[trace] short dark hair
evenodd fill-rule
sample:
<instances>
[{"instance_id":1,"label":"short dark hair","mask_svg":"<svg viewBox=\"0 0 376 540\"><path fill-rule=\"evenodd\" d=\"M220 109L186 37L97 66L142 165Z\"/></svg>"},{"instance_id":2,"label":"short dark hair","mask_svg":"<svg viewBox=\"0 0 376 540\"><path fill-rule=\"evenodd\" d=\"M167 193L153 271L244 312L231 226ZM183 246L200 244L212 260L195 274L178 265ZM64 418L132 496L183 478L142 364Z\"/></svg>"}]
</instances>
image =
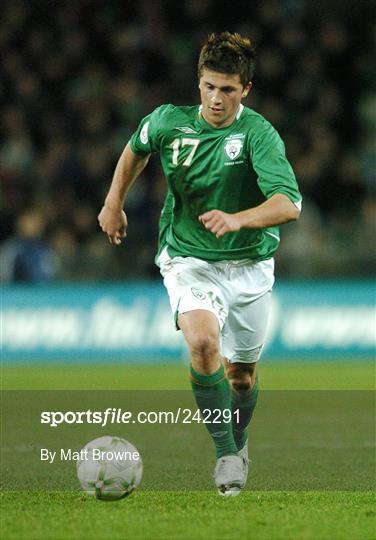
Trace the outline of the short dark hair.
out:
<instances>
[{"instance_id":1,"label":"short dark hair","mask_svg":"<svg viewBox=\"0 0 376 540\"><path fill-rule=\"evenodd\" d=\"M198 77L201 78L203 69L206 68L217 72L229 74L239 74L240 80L244 88L254 76L255 66L255 51L250 39L243 37L237 33L231 33L226 31L221 33L213 33L209 35L207 40L201 49L198 64Z\"/></svg>"}]
</instances>

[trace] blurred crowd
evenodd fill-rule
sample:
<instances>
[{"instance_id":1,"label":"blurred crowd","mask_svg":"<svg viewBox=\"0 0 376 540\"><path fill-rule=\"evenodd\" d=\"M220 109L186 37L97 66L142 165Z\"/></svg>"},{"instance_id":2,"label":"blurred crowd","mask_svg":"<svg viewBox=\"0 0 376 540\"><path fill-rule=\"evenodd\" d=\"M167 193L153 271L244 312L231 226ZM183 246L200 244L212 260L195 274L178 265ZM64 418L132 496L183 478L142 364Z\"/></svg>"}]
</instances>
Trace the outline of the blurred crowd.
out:
<instances>
[{"instance_id":1,"label":"blurred crowd","mask_svg":"<svg viewBox=\"0 0 376 540\"><path fill-rule=\"evenodd\" d=\"M308 0L271 0L223 2L220 6L214 0L148 1L39 1L3 0L0 27L1 70L0 75L0 161L2 226L0 234L1 276L4 281L34 281L151 278L159 273L153 262L157 239L157 224L166 188L157 157L152 160L132 189L126 206L129 222L128 240L120 247L109 246L96 221L120 153L142 117L163 103L194 104L199 100L196 69L199 49L211 31L234 30L252 38L257 48L257 66L253 89L245 103L262 114L277 128L285 142L288 157L294 168L305 200L300 222L285 226L277 266L279 275L293 277L369 276L376 268L373 244L376 211L374 182L376 113L375 73L372 69L372 1L316 2Z\"/></svg>"}]
</instances>

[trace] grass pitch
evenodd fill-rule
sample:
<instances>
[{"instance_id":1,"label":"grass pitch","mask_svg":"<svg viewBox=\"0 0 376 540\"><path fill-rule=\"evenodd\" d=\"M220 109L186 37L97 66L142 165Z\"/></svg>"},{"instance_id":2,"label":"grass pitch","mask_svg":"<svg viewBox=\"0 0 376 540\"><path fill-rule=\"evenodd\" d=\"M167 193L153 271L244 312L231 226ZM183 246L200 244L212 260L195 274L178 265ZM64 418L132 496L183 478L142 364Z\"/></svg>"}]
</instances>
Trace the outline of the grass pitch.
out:
<instances>
[{"instance_id":1,"label":"grass pitch","mask_svg":"<svg viewBox=\"0 0 376 540\"><path fill-rule=\"evenodd\" d=\"M349 448L339 448L336 430L338 423L347 419L335 416L326 419L332 446L322 456L339 451L341 459L336 459L333 470L328 469L325 476L331 473L339 478L345 475L347 467L352 467L349 479L364 476L360 489L321 489L294 489L294 484L309 485L307 471L291 457L286 479L293 476L295 481L276 491L271 483L269 488L255 490L255 486L267 472L264 462L272 455L272 462L278 462L278 456L285 457L299 442L292 431L287 433L289 446L280 445L278 452L266 444L255 452L256 463L250 473L249 489L233 500L218 497L214 489L204 491L190 490L171 474L168 480L171 491L147 489L147 467L145 458L145 484L127 499L111 503L106 503L88 498L78 490L62 491L34 490L26 491L20 476L13 491L4 491L2 495L1 535L3 539L71 539L90 538L94 540L131 538L138 539L223 539L308 540L372 540L376 538L375 499L372 488L374 469L370 468L368 479L364 467L364 456L370 452L364 437L368 430L368 424L360 425L357 443L364 441L364 449L352 447L352 438L343 437ZM96 365L48 366L4 366L2 370L2 387L9 390L50 390L65 389L98 390L115 389L182 390L189 389L185 365L137 366L106 366ZM353 408L358 411L362 404L362 391L374 389L375 372L372 363L355 360L351 362L317 362L260 364L262 387L269 390L358 390L356 394L348 392L349 398L360 396ZM302 400L299 419L305 423L311 442L326 443L328 439L319 442L320 426L316 425L308 400ZM254 418L255 433L261 430L262 409ZM173 466L173 454L170 461L166 458L162 463L167 471ZM202 470L202 477L211 476L206 463ZM1 469L6 469L7 464L5 459ZM188 446L191 441L183 441Z\"/></svg>"},{"instance_id":2,"label":"grass pitch","mask_svg":"<svg viewBox=\"0 0 376 540\"><path fill-rule=\"evenodd\" d=\"M78 362L74 364L54 364L26 365L14 364L1 366L1 384L3 389L26 389L39 390L70 389L99 390L136 389L155 390L159 389L170 390L190 389L188 374L188 363L167 363L139 365L135 364L91 364ZM261 381L262 389L273 390L367 390L375 388L376 378L375 366L373 362L358 358L352 360L308 361L280 361L272 363L261 362L258 368Z\"/></svg>"},{"instance_id":3,"label":"grass pitch","mask_svg":"<svg viewBox=\"0 0 376 540\"><path fill-rule=\"evenodd\" d=\"M213 492L178 492L148 493L139 491L127 499L112 503L104 503L81 496L76 493L9 493L2 500L4 510L2 526L4 539L121 539L154 539L167 540L206 539L325 540L370 540L375 538L375 514L374 499L367 493L277 492L244 492L240 497L229 499L221 498Z\"/></svg>"}]
</instances>

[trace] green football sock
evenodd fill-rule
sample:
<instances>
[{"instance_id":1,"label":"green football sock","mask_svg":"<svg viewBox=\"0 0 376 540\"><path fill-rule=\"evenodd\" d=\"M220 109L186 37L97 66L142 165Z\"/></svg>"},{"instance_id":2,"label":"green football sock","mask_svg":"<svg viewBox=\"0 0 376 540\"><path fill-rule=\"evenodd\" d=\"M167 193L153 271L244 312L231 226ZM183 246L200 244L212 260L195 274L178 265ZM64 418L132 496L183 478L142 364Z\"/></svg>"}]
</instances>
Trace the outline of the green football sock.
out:
<instances>
[{"instance_id":1,"label":"green football sock","mask_svg":"<svg viewBox=\"0 0 376 540\"><path fill-rule=\"evenodd\" d=\"M229 382L225 375L224 368L222 365L217 371L211 375L204 375L198 374L191 366L191 384L198 408L200 409L202 418L208 419L205 425L210 434L215 445L217 458L231 454L237 454L237 447L234 440L232 428L231 413L231 391ZM226 418L229 422L225 422Z\"/></svg>"},{"instance_id":2,"label":"green football sock","mask_svg":"<svg viewBox=\"0 0 376 540\"><path fill-rule=\"evenodd\" d=\"M259 389L258 374L256 374L255 382L251 390L244 390L236 391L232 390L232 399L231 403L232 405L233 419L232 423L234 439L238 449L241 450L245 445L247 438L247 428L251 420L254 410L256 406Z\"/></svg>"}]
</instances>

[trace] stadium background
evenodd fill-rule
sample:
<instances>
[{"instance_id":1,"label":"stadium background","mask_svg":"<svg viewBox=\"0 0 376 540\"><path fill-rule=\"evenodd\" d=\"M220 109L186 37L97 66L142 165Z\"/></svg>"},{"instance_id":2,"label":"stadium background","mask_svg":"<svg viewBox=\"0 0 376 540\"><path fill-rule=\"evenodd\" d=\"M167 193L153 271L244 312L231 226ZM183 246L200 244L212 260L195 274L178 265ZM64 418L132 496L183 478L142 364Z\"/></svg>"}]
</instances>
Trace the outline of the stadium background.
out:
<instances>
[{"instance_id":1,"label":"stadium background","mask_svg":"<svg viewBox=\"0 0 376 540\"><path fill-rule=\"evenodd\" d=\"M289 0L239 1L218 3L210 0L173 1L103 2L84 0L78 2L30 1L2 1L0 43L2 52L1 85L0 171L2 182L2 226L0 236L2 248L2 278L9 281L123 280L136 278L157 279L159 270L153 264L159 214L166 189L156 157L134 187L127 204L129 235L122 249L113 249L99 233L96 218L120 153L141 118L162 103L191 104L199 102L196 74L197 52L209 32L227 29L251 36L257 47L258 57L254 88L246 102L269 119L281 133L304 196L304 211L299 223L283 227L283 241L276 260L278 277L369 277L375 269L375 251L371 248L374 235L375 200L374 167L375 135L375 74L373 70L372 2Z\"/></svg>"},{"instance_id":2,"label":"stadium background","mask_svg":"<svg viewBox=\"0 0 376 540\"><path fill-rule=\"evenodd\" d=\"M105 196L118 156L142 117L163 102L194 104L199 100L195 67L199 48L209 32L227 29L252 36L259 56L254 87L246 103L266 116L281 133L304 196L304 209L299 223L284 225L277 260L277 340L269 351L281 356L347 352L370 355L373 346L372 283L376 260L374 248L375 214L374 154L375 148L375 74L372 70L372 11L370 2L326 2L280 0L224 2L221 7L209 0L175 1L103 2L84 0L77 2L3 2L0 40L2 53L1 82L0 172L2 181L1 274L3 285L3 358L12 361L26 357L36 360L99 358L146 361L156 355L180 359L185 348L174 333L158 270L153 262L157 239L157 224L166 186L156 157L133 187L126 206L129 219L129 234L122 247L114 249L99 230L96 217ZM296 322L285 329L280 325L290 320ZM98 339L98 324L102 327L102 339ZM318 280L330 280L322 288ZM282 343L287 334L291 344ZM162 297L162 311L156 310ZM117 319L117 331L110 322Z\"/></svg>"}]
</instances>

